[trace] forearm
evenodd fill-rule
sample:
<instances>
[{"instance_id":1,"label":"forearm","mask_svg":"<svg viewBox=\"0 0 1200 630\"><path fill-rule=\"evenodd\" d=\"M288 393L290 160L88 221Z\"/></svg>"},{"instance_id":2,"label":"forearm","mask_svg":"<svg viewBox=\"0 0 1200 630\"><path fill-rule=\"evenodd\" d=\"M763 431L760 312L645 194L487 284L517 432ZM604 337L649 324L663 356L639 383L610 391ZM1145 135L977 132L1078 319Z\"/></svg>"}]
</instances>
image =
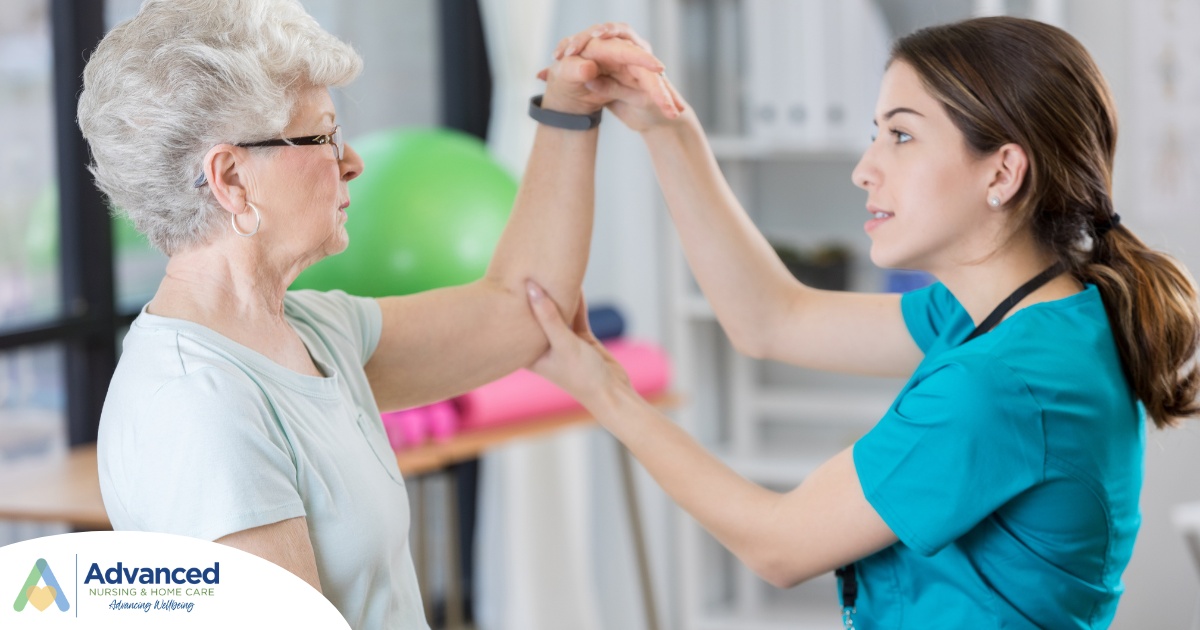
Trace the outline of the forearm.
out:
<instances>
[{"instance_id":1,"label":"forearm","mask_svg":"<svg viewBox=\"0 0 1200 630\"><path fill-rule=\"evenodd\" d=\"M669 496L722 544L751 569L759 571L770 562L770 554L778 547L772 539L770 523L782 496L744 479L696 442L693 438L631 390L622 388L591 408L607 429L624 444Z\"/></svg>"},{"instance_id":2,"label":"forearm","mask_svg":"<svg viewBox=\"0 0 1200 630\"><path fill-rule=\"evenodd\" d=\"M746 350L757 344L771 318L780 315L788 287L795 287L794 281L767 241L738 202L720 170L694 113L689 113L680 122L653 128L644 134L671 216L678 232L690 267L723 326L739 349Z\"/></svg>"},{"instance_id":3,"label":"forearm","mask_svg":"<svg viewBox=\"0 0 1200 630\"><path fill-rule=\"evenodd\" d=\"M509 221L497 246L487 276L524 300L525 280L532 279L543 286L568 317L574 312L587 263L593 220L595 159L599 129L575 132L539 124L530 158ZM548 94L543 107L555 109L555 103Z\"/></svg>"}]
</instances>

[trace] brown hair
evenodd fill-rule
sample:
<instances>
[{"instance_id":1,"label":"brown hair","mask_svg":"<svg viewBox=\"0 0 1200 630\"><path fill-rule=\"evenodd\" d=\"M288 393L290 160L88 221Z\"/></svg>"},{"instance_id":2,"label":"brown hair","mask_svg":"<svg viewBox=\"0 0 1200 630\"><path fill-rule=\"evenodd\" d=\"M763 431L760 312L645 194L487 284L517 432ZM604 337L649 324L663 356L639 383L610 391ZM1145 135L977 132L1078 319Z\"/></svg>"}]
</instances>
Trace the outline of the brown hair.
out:
<instances>
[{"instance_id":1,"label":"brown hair","mask_svg":"<svg viewBox=\"0 0 1200 630\"><path fill-rule=\"evenodd\" d=\"M1081 43L1061 29L1035 21L1009 17L991 17L926 28L898 40L890 57L913 66L930 93L940 101L973 152L988 155L1012 142L1026 150L1030 163L1026 178L1011 202L1019 225L1029 225L1039 243L1068 264L1079 281L1095 284L1101 293L1128 381L1159 429L1199 412L1200 373L1193 360L1200 340L1200 316L1196 286L1188 270L1168 255L1151 249L1116 219L1112 201L1112 174L1117 135L1116 112L1106 81Z\"/></svg>"}]
</instances>

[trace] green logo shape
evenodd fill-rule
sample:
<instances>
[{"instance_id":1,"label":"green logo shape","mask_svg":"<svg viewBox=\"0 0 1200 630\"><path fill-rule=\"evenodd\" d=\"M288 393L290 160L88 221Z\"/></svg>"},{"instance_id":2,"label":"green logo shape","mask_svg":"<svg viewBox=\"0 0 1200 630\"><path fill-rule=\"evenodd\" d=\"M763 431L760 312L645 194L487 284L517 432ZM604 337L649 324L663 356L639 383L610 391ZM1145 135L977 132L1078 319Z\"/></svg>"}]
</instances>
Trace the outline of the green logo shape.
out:
<instances>
[{"instance_id":1,"label":"green logo shape","mask_svg":"<svg viewBox=\"0 0 1200 630\"><path fill-rule=\"evenodd\" d=\"M55 577L47 562L43 559L38 559L31 571L14 604L14 609L18 612L22 612L30 600L30 593L40 590L36 588L39 581L44 580L46 587L52 588L55 595L53 600L61 612L69 609L70 605L59 583ZM49 605L40 605L35 601L35 606L41 610Z\"/></svg>"}]
</instances>

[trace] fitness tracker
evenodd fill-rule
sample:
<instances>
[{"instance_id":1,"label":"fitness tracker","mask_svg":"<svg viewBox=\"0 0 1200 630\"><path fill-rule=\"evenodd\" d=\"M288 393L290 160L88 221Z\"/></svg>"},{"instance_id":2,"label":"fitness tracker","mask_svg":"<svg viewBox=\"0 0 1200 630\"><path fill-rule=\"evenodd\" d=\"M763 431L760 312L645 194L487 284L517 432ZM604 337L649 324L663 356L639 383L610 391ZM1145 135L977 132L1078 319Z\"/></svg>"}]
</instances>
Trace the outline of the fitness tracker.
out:
<instances>
[{"instance_id":1,"label":"fitness tracker","mask_svg":"<svg viewBox=\"0 0 1200 630\"><path fill-rule=\"evenodd\" d=\"M573 114L541 108L543 95L538 95L531 98L528 112L531 118L542 124L563 129L582 131L589 130L598 126L601 120L602 109L586 115L580 114Z\"/></svg>"}]
</instances>

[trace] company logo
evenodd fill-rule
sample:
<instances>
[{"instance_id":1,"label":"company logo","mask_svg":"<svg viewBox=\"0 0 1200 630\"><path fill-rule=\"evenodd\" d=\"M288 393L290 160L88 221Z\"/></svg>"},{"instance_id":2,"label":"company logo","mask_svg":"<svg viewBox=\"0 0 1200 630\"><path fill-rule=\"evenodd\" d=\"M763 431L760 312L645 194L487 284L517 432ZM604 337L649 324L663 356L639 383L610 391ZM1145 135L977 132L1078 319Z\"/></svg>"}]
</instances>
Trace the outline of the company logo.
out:
<instances>
[{"instance_id":1,"label":"company logo","mask_svg":"<svg viewBox=\"0 0 1200 630\"><path fill-rule=\"evenodd\" d=\"M102 571L98 563L93 562L84 581L85 585L97 580L100 584L155 584L219 584L219 562L214 563L213 567L202 570L198 568L152 568L124 567L122 562L117 562L116 566Z\"/></svg>"},{"instance_id":2,"label":"company logo","mask_svg":"<svg viewBox=\"0 0 1200 630\"><path fill-rule=\"evenodd\" d=\"M52 603L57 605L60 611L68 611L70 605L51 569L45 559L38 559L31 571L14 604L14 609L18 612L22 612L27 604L31 604L39 611L45 611ZM38 586L39 581L44 581L45 586Z\"/></svg>"}]
</instances>

